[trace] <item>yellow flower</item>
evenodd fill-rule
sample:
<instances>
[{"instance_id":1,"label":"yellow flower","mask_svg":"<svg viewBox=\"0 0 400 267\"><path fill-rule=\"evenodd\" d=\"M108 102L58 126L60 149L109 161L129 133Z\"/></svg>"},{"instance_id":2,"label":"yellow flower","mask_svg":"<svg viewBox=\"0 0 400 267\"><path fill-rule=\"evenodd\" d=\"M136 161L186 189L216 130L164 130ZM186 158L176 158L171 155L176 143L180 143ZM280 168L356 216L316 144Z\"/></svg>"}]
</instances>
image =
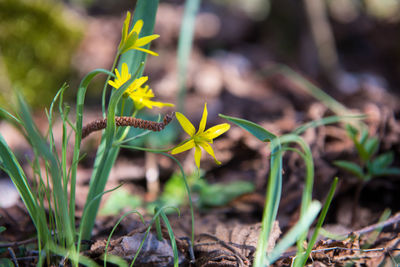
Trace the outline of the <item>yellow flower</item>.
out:
<instances>
[{"instance_id":1,"label":"yellow flower","mask_svg":"<svg viewBox=\"0 0 400 267\"><path fill-rule=\"evenodd\" d=\"M158 102L149 100L155 96L152 90L152 88L151 90L147 84L145 87L142 87L143 83L138 87L132 87L128 88L127 93L129 96L134 102L135 108L138 110L143 109L141 108L146 107L152 110L153 106L160 108L161 108L165 106L175 106L173 105L175 104Z\"/></svg>"},{"instance_id":2,"label":"yellow flower","mask_svg":"<svg viewBox=\"0 0 400 267\"><path fill-rule=\"evenodd\" d=\"M195 128L191 122L182 114L177 111L176 116L184 131L191 136L190 139L174 148L171 152L171 154L175 154L180 153L195 147L195 162L197 167L200 168L201 148L203 148L206 152L212 156L217 164L222 164L216 158L213 150L210 144L213 144L213 139L219 136L229 130L230 126L229 124L225 123L214 126L205 131L206 122L208 113L206 105L205 103L203 114L200 123L198 131L196 132Z\"/></svg>"},{"instance_id":3,"label":"yellow flower","mask_svg":"<svg viewBox=\"0 0 400 267\"><path fill-rule=\"evenodd\" d=\"M109 84L110 85L116 89L118 89L126 82L131 78L131 74L129 72L128 67L126 63L123 63L121 69L121 75L116 67L115 71L116 77L114 80L115 81L110 81L108 82Z\"/></svg>"},{"instance_id":4,"label":"yellow flower","mask_svg":"<svg viewBox=\"0 0 400 267\"><path fill-rule=\"evenodd\" d=\"M152 90L147 85L143 87L143 85L147 82L148 78L146 75L137 79L135 79L125 92L123 97L130 97L134 101L135 109L139 110L145 107L152 109L153 106L160 108L166 106L174 106L173 104L167 103L158 102L149 100L155 96ZM121 73L119 73L118 69L115 69L116 78L112 81L107 82L116 89L118 89L126 82L131 78L127 64L123 62L121 69Z\"/></svg>"},{"instance_id":5,"label":"yellow flower","mask_svg":"<svg viewBox=\"0 0 400 267\"><path fill-rule=\"evenodd\" d=\"M150 50L141 48L151 42L152 40L156 39L160 36L156 34L147 36L140 38L139 37L140 32L143 26L143 20L138 20L135 24L132 30L129 33L129 26L131 18L130 12L127 12L127 15L123 25L121 41L118 48L119 53L122 54L129 50L134 49L145 52L154 56L158 56L158 54Z\"/></svg>"}]
</instances>

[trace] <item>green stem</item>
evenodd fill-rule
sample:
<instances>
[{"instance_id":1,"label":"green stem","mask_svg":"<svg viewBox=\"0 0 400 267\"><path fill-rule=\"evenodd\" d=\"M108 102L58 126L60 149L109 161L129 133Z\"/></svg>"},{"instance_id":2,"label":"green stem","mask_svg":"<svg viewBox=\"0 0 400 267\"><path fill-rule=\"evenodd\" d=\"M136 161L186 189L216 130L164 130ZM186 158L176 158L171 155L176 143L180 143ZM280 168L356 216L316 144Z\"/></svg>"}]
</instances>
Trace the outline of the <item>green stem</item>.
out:
<instances>
[{"instance_id":1,"label":"green stem","mask_svg":"<svg viewBox=\"0 0 400 267\"><path fill-rule=\"evenodd\" d=\"M120 111L121 116L124 116L124 111L126 98L124 96L122 99L121 109L121 113Z\"/></svg>"},{"instance_id":2,"label":"green stem","mask_svg":"<svg viewBox=\"0 0 400 267\"><path fill-rule=\"evenodd\" d=\"M108 75L105 82L103 89L102 96L102 109L103 117L106 117L105 102L106 94L108 83L110 79L110 77L112 76ZM112 66L111 68L111 72L113 72L115 68L118 61L120 54L118 50Z\"/></svg>"},{"instance_id":3,"label":"green stem","mask_svg":"<svg viewBox=\"0 0 400 267\"><path fill-rule=\"evenodd\" d=\"M126 127L124 130L124 131L121 136L116 143L119 144L117 143L122 143L123 141L126 137L129 131L130 127ZM135 118L137 114L137 110L135 109L134 113L132 115L133 118ZM125 102L126 101L123 101L122 108L122 113L120 114L123 114L123 110Z\"/></svg>"}]
</instances>

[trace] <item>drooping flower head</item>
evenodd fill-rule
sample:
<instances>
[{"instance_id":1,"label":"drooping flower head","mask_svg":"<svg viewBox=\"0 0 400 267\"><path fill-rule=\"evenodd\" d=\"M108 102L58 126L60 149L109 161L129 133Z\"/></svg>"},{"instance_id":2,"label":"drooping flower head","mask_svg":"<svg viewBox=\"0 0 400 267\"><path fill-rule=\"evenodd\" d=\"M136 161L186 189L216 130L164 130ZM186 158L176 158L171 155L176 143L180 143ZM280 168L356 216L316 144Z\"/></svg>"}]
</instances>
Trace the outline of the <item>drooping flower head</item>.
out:
<instances>
[{"instance_id":1,"label":"drooping flower head","mask_svg":"<svg viewBox=\"0 0 400 267\"><path fill-rule=\"evenodd\" d=\"M214 139L229 130L230 126L229 124L225 123L214 126L205 131L205 128L208 114L207 109L206 103L205 102L203 114L200 123L199 128L197 132L193 125L182 113L176 112L176 117L184 131L191 137L182 144L172 149L171 154L177 154L185 151L195 147L195 162L197 167L200 168L200 162L202 150L200 149L202 148L209 154L212 156L217 164L221 164L221 162L216 159L213 149L210 144L212 144Z\"/></svg>"},{"instance_id":2,"label":"drooping flower head","mask_svg":"<svg viewBox=\"0 0 400 267\"><path fill-rule=\"evenodd\" d=\"M160 108L166 106L175 106L170 103L165 103L149 100L155 96L152 90L146 84L143 88L143 85L147 82L148 78L147 76L143 76L133 81L125 92L123 97L130 97L133 101L136 109L139 110L145 107L152 109L153 106ZM121 73L119 73L118 69L115 69L116 78L112 81L107 82L116 89L118 89L126 82L131 78L127 64L123 62L121 69Z\"/></svg>"},{"instance_id":3,"label":"drooping flower head","mask_svg":"<svg viewBox=\"0 0 400 267\"><path fill-rule=\"evenodd\" d=\"M140 38L139 39L140 32L143 26L143 20L138 20L131 31L129 31L129 27L131 19L131 16L130 12L127 12L127 15L123 25L121 41L118 48L119 53L122 54L132 49L138 50L158 57L158 54L150 50L141 47L146 45L155 39L159 38L159 34L154 34Z\"/></svg>"}]
</instances>

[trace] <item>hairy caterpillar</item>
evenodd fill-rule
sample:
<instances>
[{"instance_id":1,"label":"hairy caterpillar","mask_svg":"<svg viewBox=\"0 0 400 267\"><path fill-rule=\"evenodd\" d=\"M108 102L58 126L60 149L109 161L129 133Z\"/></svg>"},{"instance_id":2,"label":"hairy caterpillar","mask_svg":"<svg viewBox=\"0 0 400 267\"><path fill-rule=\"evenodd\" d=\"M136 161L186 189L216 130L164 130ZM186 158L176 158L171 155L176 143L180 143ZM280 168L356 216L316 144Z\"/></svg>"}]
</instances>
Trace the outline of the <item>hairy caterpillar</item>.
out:
<instances>
[{"instance_id":1,"label":"hairy caterpillar","mask_svg":"<svg viewBox=\"0 0 400 267\"><path fill-rule=\"evenodd\" d=\"M166 125L168 125L173 118L175 113L171 113L164 116L163 122L157 122L146 120L131 117L121 116L116 116L115 119L116 126L129 126L137 128L145 129L158 132L164 129ZM95 131L101 130L106 128L107 122L107 118L103 119L99 119L89 123L82 128L82 140L86 137L91 133Z\"/></svg>"}]
</instances>

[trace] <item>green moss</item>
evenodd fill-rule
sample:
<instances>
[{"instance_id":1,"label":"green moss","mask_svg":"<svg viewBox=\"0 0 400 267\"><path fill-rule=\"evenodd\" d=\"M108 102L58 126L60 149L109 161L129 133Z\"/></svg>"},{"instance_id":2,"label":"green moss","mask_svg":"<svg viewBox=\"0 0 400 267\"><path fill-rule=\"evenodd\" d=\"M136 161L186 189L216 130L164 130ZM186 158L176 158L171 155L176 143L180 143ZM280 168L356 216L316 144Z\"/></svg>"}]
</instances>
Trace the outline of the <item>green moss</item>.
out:
<instances>
[{"instance_id":1,"label":"green moss","mask_svg":"<svg viewBox=\"0 0 400 267\"><path fill-rule=\"evenodd\" d=\"M14 88L21 89L32 106L48 106L56 92L68 78L71 72L70 63L72 55L78 44L81 36L81 30L75 25L71 25L64 17L64 8L60 3L46 1L2 0L0 4L0 69L2 73L0 82L1 86L0 105L6 105L9 101L9 96Z\"/></svg>"}]
</instances>

